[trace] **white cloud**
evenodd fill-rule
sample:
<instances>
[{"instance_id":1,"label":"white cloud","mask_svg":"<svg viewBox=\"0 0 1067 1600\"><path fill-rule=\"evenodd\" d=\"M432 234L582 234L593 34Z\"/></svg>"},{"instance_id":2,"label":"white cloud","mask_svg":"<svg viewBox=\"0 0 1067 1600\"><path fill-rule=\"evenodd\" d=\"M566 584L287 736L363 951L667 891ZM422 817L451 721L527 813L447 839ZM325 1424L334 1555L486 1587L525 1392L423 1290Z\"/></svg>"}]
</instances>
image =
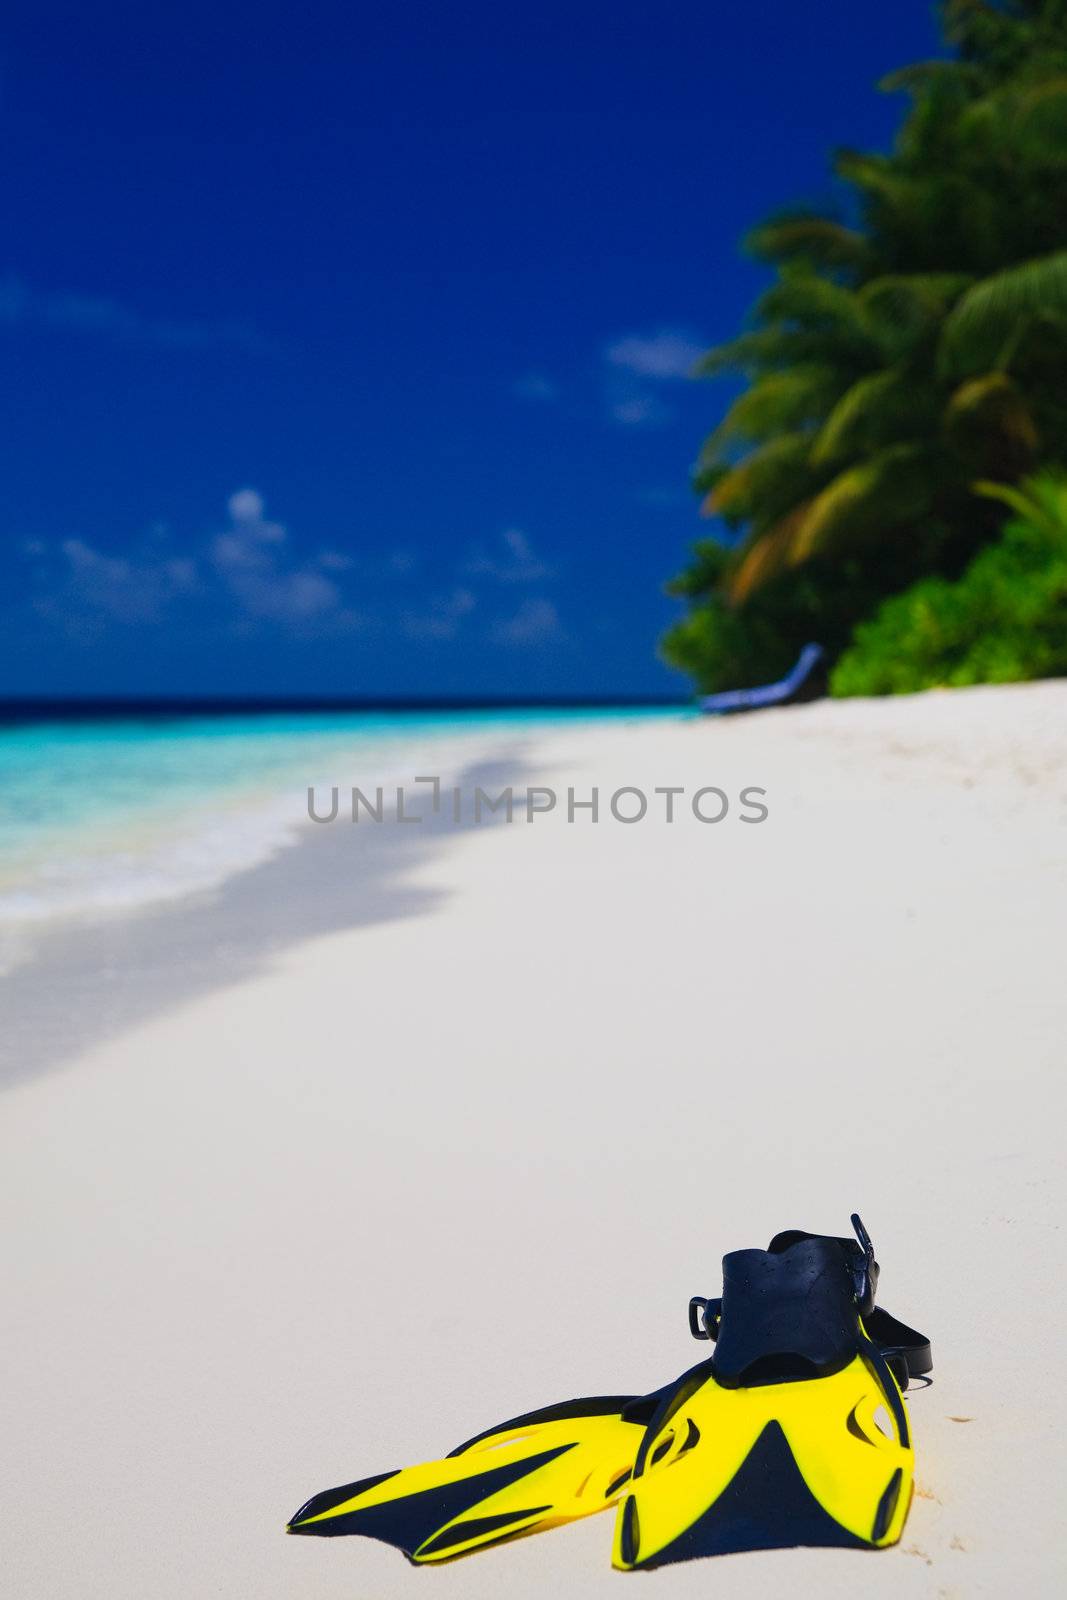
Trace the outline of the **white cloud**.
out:
<instances>
[{"instance_id":1,"label":"white cloud","mask_svg":"<svg viewBox=\"0 0 1067 1600\"><path fill-rule=\"evenodd\" d=\"M559 614L555 604L548 599L531 597L524 601L510 617L497 619L492 626L491 635L496 643L512 646L526 646L544 643L559 636L562 630Z\"/></svg>"},{"instance_id":2,"label":"white cloud","mask_svg":"<svg viewBox=\"0 0 1067 1600\"><path fill-rule=\"evenodd\" d=\"M671 420L674 413L655 395L645 393L632 395L614 400L609 407L611 418L622 427L662 427Z\"/></svg>"},{"instance_id":3,"label":"white cloud","mask_svg":"<svg viewBox=\"0 0 1067 1600\"><path fill-rule=\"evenodd\" d=\"M300 628L325 619L355 621L353 614L343 612L341 592L337 584L314 565L289 566L285 561L286 530L282 525L266 520L264 499L255 489L245 488L232 495L228 502L232 526L212 541L211 560L217 574L248 617L275 621Z\"/></svg>"},{"instance_id":4,"label":"white cloud","mask_svg":"<svg viewBox=\"0 0 1067 1600\"><path fill-rule=\"evenodd\" d=\"M180 348L200 348L219 345L237 345L256 353L270 352L271 342L245 324L233 320L164 318L147 315L112 297L69 292L39 291L12 275L0 280L0 323L62 329L159 347Z\"/></svg>"},{"instance_id":5,"label":"white cloud","mask_svg":"<svg viewBox=\"0 0 1067 1600\"><path fill-rule=\"evenodd\" d=\"M171 603L196 593L200 586L199 572L195 560L176 557L157 547L158 540L125 557L112 556L75 537L59 542L58 553L61 564L58 574L52 574L53 586L33 601L35 611L75 634L90 633L107 620L146 625L158 622Z\"/></svg>"},{"instance_id":6,"label":"white cloud","mask_svg":"<svg viewBox=\"0 0 1067 1600\"><path fill-rule=\"evenodd\" d=\"M504 551L499 557L479 550L468 563L465 571L471 576L486 576L504 583L527 583L536 582L550 575L551 569L537 557L526 534L518 528L509 528L499 536Z\"/></svg>"},{"instance_id":7,"label":"white cloud","mask_svg":"<svg viewBox=\"0 0 1067 1600\"><path fill-rule=\"evenodd\" d=\"M519 399L535 402L550 402L558 398L558 386L549 378L542 373L532 372L521 377L513 384L513 393Z\"/></svg>"},{"instance_id":8,"label":"white cloud","mask_svg":"<svg viewBox=\"0 0 1067 1600\"><path fill-rule=\"evenodd\" d=\"M324 570L336 572L350 571L355 567L356 563L352 557L342 552L328 549L320 552L317 558L317 564Z\"/></svg>"},{"instance_id":9,"label":"white cloud","mask_svg":"<svg viewBox=\"0 0 1067 1600\"><path fill-rule=\"evenodd\" d=\"M477 603L475 595L468 588L456 587L449 594L433 599L424 612L406 611L402 619L404 630L410 637L440 640L450 640L456 637L463 621L475 608Z\"/></svg>"},{"instance_id":10,"label":"white cloud","mask_svg":"<svg viewBox=\"0 0 1067 1600\"><path fill-rule=\"evenodd\" d=\"M324 565L340 572L348 565L348 557L338 556L331 565L329 551L309 562L292 559L285 527L266 518L263 497L248 487L232 495L228 503L230 525L192 554L176 554L164 530L156 529L133 550L120 555L109 554L77 536L59 542L54 555L38 540L27 553L45 558L37 575L42 588L33 604L38 613L76 634L91 634L105 622L138 625L158 623L175 604L194 598L222 611L230 625L247 631L271 624L302 637L350 631L363 621L347 604L339 584L322 569Z\"/></svg>"},{"instance_id":11,"label":"white cloud","mask_svg":"<svg viewBox=\"0 0 1067 1600\"><path fill-rule=\"evenodd\" d=\"M634 334L621 337L607 347L604 357L610 365L654 381L666 381L690 377L695 364L704 352L704 347L694 335L682 330L662 329L649 335Z\"/></svg>"},{"instance_id":12,"label":"white cloud","mask_svg":"<svg viewBox=\"0 0 1067 1600\"><path fill-rule=\"evenodd\" d=\"M93 607L124 619L138 621L155 621L169 601L193 592L197 585L197 567L192 560L181 558L154 559L150 556L130 559L107 556L80 539L72 538L62 542L61 549L68 563L72 587Z\"/></svg>"},{"instance_id":13,"label":"white cloud","mask_svg":"<svg viewBox=\"0 0 1067 1600\"><path fill-rule=\"evenodd\" d=\"M521 599L513 590L547 579L552 573L521 528L504 529L490 549L464 562L446 564L440 589L426 597L408 576L419 564L412 552L393 548L370 561L327 546L299 553L284 525L271 519L262 493L247 485L228 497L226 525L191 548L177 550L165 526L152 529L132 548L113 554L77 536L61 541L26 540L22 546L34 609L43 619L90 643L106 628L186 627L196 615L198 627L231 636L282 635L310 641L389 627L429 646L475 635L486 646L533 647L564 635L556 605L539 590ZM380 603L374 613L353 610L347 591L354 574L369 573ZM510 610L499 607L509 588L514 596Z\"/></svg>"},{"instance_id":14,"label":"white cloud","mask_svg":"<svg viewBox=\"0 0 1067 1600\"><path fill-rule=\"evenodd\" d=\"M257 536L270 542L281 542L285 536L284 530L277 524L264 524L265 501L259 492L251 488L244 488L233 493L229 498L227 504L232 521L236 524L253 528L257 531Z\"/></svg>"},{"instance_id":15,"label":"white cloud","mask_svg":"<svg viewBox=\"0 0 1067 1600\"><path fill-rule=\"evenodd\" d=\"M468 632L472 617L482 614L486 596L486 582L494 587L538 582L551 575L551 568L539 558L525 532L515 527L504 530L491 553L481 549L459 569L458 582L417 608L411 606L400 614L400 626L414 640L447 643ZM542 596L529 596L509 614L497 617L479 628L480 637L492 644L507 646L532 646L563 634L555 603Z\"/></svg>"},{"instance_id":16,"label":"white cloud","mask_svg":"<svg viewBox=\"0 0 1067 1600\"><path fill-rule=\"evenodd\" d=\"M656 391L658 387L690 377L703 348L696 336L683 330L665 328L648 334L633 334L621 337L605 347L604 356L607 367L607 400L609 417L618 425L629 428L660 427L671 421L673 413Z\"/></svg>"}]
</instances>

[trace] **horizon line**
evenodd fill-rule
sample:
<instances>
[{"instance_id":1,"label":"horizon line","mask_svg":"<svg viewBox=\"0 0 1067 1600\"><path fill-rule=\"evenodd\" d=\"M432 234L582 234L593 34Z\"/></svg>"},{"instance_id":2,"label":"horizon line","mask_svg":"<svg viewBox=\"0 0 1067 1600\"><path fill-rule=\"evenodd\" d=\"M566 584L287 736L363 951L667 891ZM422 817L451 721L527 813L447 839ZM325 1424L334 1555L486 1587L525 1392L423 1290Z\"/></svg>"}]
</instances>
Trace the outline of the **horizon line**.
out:
<instances>
[{"instance_id":1,"label":"horizon line","mask_svg":"<svg viewBox=\"0 0 1067 1600\"><path fill-rule=\"evenodd\" d=\"M82 720L120 720L124 718L247 715L265 715L282 712L364 712L403 713L496 710L566 710L680 708L693 703L692 695L655 694L387 696L268 695L36 695L0 696L0 726L38 722Z\"/></svg>"}]
</instances>

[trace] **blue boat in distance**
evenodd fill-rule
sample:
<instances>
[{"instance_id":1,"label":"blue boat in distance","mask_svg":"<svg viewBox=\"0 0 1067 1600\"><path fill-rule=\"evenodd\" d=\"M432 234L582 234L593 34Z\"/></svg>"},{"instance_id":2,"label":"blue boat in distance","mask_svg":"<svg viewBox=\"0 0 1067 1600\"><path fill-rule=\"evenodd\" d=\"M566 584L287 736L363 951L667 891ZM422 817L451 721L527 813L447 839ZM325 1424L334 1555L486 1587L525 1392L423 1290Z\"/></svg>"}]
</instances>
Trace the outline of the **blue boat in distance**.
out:
<instances>
[{"instance_id":1,"label":"blue boat in distance","mask_svg":"<svg viewBox=\"0 0 1067 1600\"><path fill-rule=\"evenodd\" d=\"M773 683L752 688L727 691L705 697L701 702L701 712L711 715L721 715L809 701L822 697L827 691L828 682L825 653L818 643L805 644L792 670L783 678Z\"/></svg>"}]
</instances>

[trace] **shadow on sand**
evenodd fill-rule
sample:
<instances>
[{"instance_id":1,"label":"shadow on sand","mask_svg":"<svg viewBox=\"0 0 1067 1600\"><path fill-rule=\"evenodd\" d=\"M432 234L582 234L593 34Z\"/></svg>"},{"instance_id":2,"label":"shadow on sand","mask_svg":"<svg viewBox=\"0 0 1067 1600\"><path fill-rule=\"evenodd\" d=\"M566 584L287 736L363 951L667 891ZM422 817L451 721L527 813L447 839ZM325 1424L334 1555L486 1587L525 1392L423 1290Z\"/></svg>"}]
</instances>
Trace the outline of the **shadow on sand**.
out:
<instances>
[{"instance_id":1,"label":"shadow on sand","mask_svg":"<svg viewBox=\"0 0 1067 1600\"><path fill-rule=\"evenodd\" d=\"M4 1018L0 1057L0 1089L64 1064L85 1049L181 1002L261 974L281 952L309 938L432 913L446 899L445 892L413 884L409 878L455 836L502 825L505 814L486 811L474 822L472 797L477 786L492 795L511 784L519 816L528 775L518 753L468 767L459 780L465 808L457 824L446 803L435 814L427 796L406 806L416 825L347 821L343 791L338 821L306 829L299 841L270 860L227 881L219 890L111 921L78 924L47 935L31 960L0 981Z\"/></svg>"}]
</instances>

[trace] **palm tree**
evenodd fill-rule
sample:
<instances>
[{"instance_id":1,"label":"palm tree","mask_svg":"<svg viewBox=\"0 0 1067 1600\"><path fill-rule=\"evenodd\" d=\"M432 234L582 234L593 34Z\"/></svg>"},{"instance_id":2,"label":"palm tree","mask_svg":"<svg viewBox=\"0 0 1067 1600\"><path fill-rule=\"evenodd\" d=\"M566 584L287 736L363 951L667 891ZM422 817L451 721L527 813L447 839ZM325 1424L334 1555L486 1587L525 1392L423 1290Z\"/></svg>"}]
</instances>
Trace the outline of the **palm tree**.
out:
<instances>
[{"instance_id":1,"label":"palm tree","mask_svg":"<svg viewBox=\"0 0 1067 1600\"><path fill-rule=\"evenodd\" d=\"M977 476L1012 482L1038 465L1067 458L1067 0L947 0L941 15L956 58L912 66L883 85L911 100L891 155L840 151L833 166L848 201L842 217L795 211L772 218L749 235L749 249L777 270L746 331L704 357L702 375L740 374L747 384L705 444L695 477L708 514L723 518L736 542L701 541L691 566L672 586L690 610L664 640L664 656L708 689L778 672L811 635L836 654L882 599L927 574L955 576L998 531L1002 513L972 488Z\"/></svg>"}]
</instances>

